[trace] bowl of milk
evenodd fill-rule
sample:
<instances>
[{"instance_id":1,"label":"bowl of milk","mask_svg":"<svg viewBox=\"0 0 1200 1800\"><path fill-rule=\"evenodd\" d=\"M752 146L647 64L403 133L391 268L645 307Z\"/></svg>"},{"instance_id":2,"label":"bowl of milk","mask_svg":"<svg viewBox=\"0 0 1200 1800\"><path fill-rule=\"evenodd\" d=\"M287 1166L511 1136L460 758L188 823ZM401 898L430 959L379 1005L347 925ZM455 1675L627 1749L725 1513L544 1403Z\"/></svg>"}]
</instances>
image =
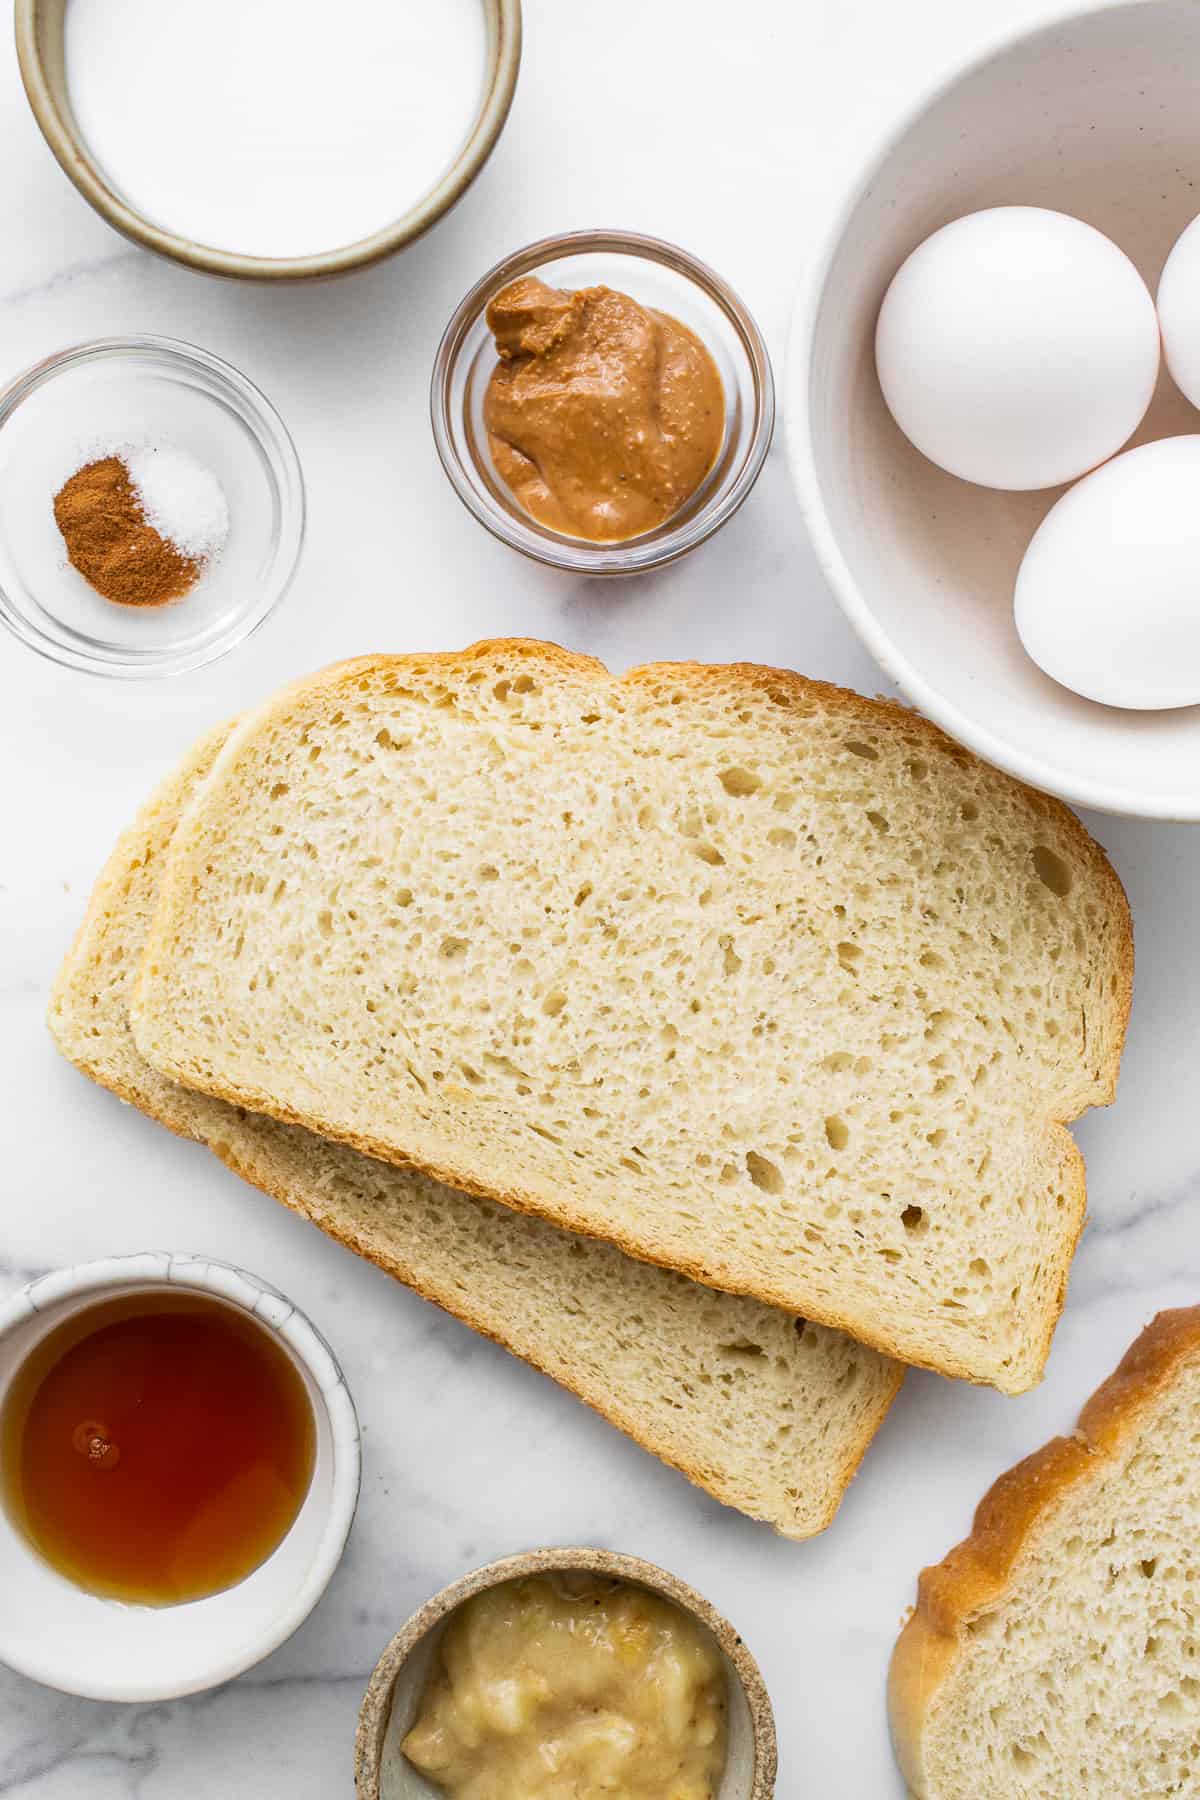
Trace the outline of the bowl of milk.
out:
<instances>
[{"instance_id":1,"label":"bowl of milk","mask_svg":"<svg viewBox=\"0 0 1200 1800\"><path fill-rule=\"evenodd\" d=\"M477 175L498 139L511 105L520 60L521 0L338 0L338 6L295 5L293 0L78 0L16 0L16 36L23 81L41 130L71 182L110 224L136 242L204 272L251 279L313 279L365 267L412 242L450 209Z\"/></svg>"}]
</instances>

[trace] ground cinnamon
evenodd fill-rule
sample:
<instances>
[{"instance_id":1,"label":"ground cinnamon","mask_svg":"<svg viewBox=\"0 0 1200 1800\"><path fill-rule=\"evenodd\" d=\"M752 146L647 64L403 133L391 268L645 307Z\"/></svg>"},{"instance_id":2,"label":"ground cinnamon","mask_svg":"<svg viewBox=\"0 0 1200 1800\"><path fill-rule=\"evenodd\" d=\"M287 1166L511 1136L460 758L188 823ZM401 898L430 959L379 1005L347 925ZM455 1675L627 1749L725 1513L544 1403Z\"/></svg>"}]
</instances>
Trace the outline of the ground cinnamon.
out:
<instances>
[{"instance_id":1,"label":"ground cinnamon","mask_svg":"<svg viewBox=\"0 0 1200 1800\"><path fill-rule=\"evenodd\" d=\"M69 561L97 592L114 603L131 606L157 606L179 598L191 589L202 572L205 558L186 555L147 522L142 504L122 457L110 455L86 464L68 479L53 499L54 517L66 544Z\"/></svg>"}]
</instances>

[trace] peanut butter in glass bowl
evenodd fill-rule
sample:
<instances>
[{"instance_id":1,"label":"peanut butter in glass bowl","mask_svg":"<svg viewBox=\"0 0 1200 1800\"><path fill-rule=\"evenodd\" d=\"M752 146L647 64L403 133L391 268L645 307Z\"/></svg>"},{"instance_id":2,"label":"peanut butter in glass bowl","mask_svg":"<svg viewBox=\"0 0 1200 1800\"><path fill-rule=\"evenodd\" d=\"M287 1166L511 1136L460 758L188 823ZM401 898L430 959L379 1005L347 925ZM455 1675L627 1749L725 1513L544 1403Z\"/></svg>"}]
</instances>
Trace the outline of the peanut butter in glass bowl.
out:
<instances>
[{"instance_id":1,"label":"peanut butter in glass bowl","mask_svg":"<svg viewBox=\"0 0 1200 1800\"><path fill-rule=\"evenodd\" d=\"M626 540L663 526L698 491L717 459L724 441L725 405L720 373L698 335L676 319L603 285L569 292L527 275L504 287L487 306L485 317L499 356L484 397L484 422L496 471L531 518L557 532L598 542Z\"/></svg>"},{"instance_id":2,"label":"peanut butter in glass bowl","mask_svg":"<svg viewBox=\"0 0 1200 1800\"><path fill-rule=\"evenodd\" d=\"M445 471L464 504L495 537L536 560L577 574L636 574L669 563L706 540L733 515L754 485L770 444L774 419L773 379L762 335L738 297L706 266L673 245L633 233L578 232L530 245L491 270L464 299L447 328L435 361L430 402L435 440Z\"/></svg>"}]
</instances>

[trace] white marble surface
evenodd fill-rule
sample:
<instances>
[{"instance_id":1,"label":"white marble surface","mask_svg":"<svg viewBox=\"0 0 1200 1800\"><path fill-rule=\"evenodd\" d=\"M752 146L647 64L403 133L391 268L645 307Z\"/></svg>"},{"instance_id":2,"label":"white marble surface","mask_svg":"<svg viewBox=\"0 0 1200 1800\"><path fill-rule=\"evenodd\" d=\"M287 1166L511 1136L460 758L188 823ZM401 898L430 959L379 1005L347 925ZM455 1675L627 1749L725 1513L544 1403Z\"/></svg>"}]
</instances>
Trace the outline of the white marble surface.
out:
<instances>
[{"instance_id":1,"label":"white marble surface","mask_svg":"<svg viewBox=\"0 0 1200 1800\"><path fill-rule=\"evenodd\" d=\"M514 115L493 161L455 215L401 260L340 285L280 292L207 281L129 248L91 214L52 163L27 113L9 43L0 44L0 379L58 347L107 332L150 330L190 338L232 359L268 390L294 430L310 484L311 533L297 586L272 624L225 663L172 684L115 685L59 671L9 642L0 643L0 1135L0 1292L66 1261L147 1247L192 1247L257 1269L298 1299L337 1347L355 1392L365 1432L365 1489L349 1553L323 1604L283 1651L231 1687L174 1705L127 1709L72 1701L0 1672L0 1793L28 1800L325 1800L348 1795L355 1710L370 1667L389 1634L431 1590L476 1561L541 1542L592 1541L659 1559L705 1591L740 1625L762 1664L780 1717L782 1797L898 1797L881 1706L886 1659L918 1568L959 1537L987 1480L1073 1417L1078 1405L1156 1308L1200 1298L1200 1151L1192 1114L1200 982L1195 933L1200 837L1191 829L1090 819L1115 858L1135 906L1139 963L1135 1012L1118 1106L1083 1123L1093 1211L1045 1384L1018 1402L913 1375L830 1532L793 1547L713 1504L564 1395L105 1095L58 1062L41 1023L48 987L100 861L145 791L196 733L292 674L355 651L458 646L488 632L544 634L616 665L667 657L777 661L873 691L884 685L815 573L778 445L752 501L716 543L658 578L602 589L528 567L488 539L457 505L435 461L426 418L427 372L438 332L463 290L500 253L552 229L611 222L672 236L723 270L757 313L781 365L792 296L832 175L925 82L1016 20L1039 17L1045 0L803 0L624 0L599 12L560 0L526 0L527 53Z\"/></svg>"}]
</instances>

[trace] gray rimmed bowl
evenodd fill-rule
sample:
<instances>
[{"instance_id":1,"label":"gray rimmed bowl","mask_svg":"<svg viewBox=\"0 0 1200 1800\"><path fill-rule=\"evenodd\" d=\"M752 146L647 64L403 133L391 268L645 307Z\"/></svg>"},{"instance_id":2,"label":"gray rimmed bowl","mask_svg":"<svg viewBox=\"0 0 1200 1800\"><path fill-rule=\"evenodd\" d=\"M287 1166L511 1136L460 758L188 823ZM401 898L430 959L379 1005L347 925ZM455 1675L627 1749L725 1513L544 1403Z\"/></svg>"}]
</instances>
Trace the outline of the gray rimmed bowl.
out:
<instances>
[{"instance_id":1,"label":"gray rimmed bowl","mask_svg":"<svg viewBox=\"0 0 1200 1800\"><path fill-rule=\"evenodd\" d=\"M596 1549L571 1547L533 1550L494 1562L456 1580L428 1601L391 1640L375 1668L361 1707L356 1742L355 1770L356 1800L433 1800L436 1792L404 1758L399 1745L413 1721L443 1631L450 1617L465 1600L502 1583L536 1574L580 1572L615 1578L647 1589L673 1602L711 1633L725 1661L728 1680L730 1738L728 1759L717 1800L772 1800L777 1772L777 1744L771 1703L758 1666L736 1630L700 1594L661 1568L635 1557Z\"/></svg>"},{"instance_id":2,"label":"gray rimmed bowl","mask_svg":"<svg viewBox=\"0 0 1200 1800\"><path fill-rule=\"evenodd\" d=\"M313 280L348 273L375 263L412 243L453 207L473 181L490 154L507 118L515 89L521 54L521 0L481 0L488 26L488 62L480 110L456 158L433 189L394 222L367 237L329 251L298 257L270 258L217 249L176 234L148 219L114 190L80 133L71 108L65 69L64 24L68 0L15 0L15 29L18 60L26 93L41 131L64 172L87 201L115 229L134 242L202 272L236 278L275 281Z\"/></svg>"}]
</instances>

